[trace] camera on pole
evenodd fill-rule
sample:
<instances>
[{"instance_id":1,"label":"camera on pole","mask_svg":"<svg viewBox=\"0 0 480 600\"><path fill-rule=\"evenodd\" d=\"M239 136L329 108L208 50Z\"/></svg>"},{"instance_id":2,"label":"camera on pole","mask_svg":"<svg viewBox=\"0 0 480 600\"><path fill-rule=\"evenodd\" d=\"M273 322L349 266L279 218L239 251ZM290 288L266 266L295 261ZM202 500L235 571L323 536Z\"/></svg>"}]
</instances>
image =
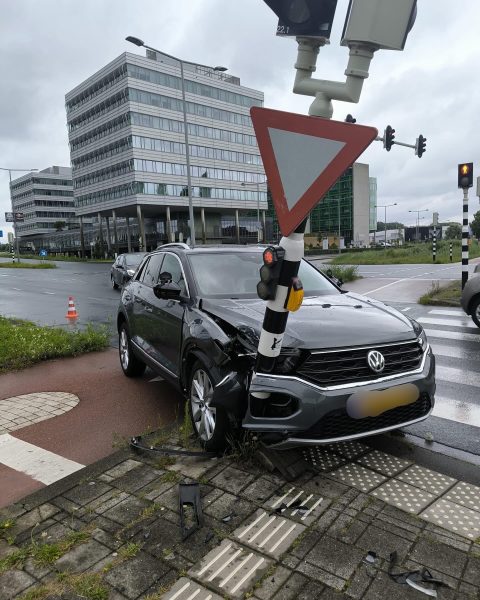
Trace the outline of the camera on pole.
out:
<instances>
[{"instance_id":1,"label":"camera on pole","mask_svg":"<svg viewBox=\"0 0 480 600\"><path fill-rule=\"evenodd\" d=\"M277 29L277 35L282 36L297 36L323 38L329 39L330 36L337 4L337 0L263 0L279 18Z\"/></svg>"},{"instance_id":2,"label":"camera on pole","mask_svg":"<svg viewBox=\"0 0 480 600\"><path fill-rule=\"evenodd\" d=\"M384 132L384 148L388 151L390 151L394 143L395 135L395 129L394 129L389 125L388 124Z\"/></svg>"},{"instance_id":3,"label":"camera on pole","mask_svg":"<svg viewBox=\"0 0 480 600\"><path fill-rule=\"evenodd\" d=\"M473 187L473 163L464 163L458 165L458 187L464 189L468 188Z\"/></svg>"},{"instance_id":4,"label":"camera on pole","mask_svg":"<svg viewBox=\"0 0 480 600\"><path fill-rule=\"evenodd\" d=\"M280 246L268 246L263 253L263 264L260 270L260 277L261 281L257 284L257 295L263 300L274 300L285 254L284 248Z\"/></svg>"},{"instance_id":5,"label":"camera on pole","mask_svg":"<svg viewBox=\"0 0 480 600\"><path fill-rule=\"evenodd\" d=\"M421 134L420 134L416 141L415 149L415 153L420 159L426 150L426 144L427 138L426 138Z\"/></svg>"}]
</instances>

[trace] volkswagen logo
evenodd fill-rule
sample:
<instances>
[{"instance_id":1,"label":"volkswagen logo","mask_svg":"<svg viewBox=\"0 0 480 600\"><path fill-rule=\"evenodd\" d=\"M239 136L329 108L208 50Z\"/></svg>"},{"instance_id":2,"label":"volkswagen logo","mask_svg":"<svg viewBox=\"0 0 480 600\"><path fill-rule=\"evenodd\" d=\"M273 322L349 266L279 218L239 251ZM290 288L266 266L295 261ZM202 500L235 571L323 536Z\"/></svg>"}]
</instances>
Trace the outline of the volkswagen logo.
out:
<instances>
[{"instance_id":1,"label":"volkswagen logo","mask_svg":"<svg viewBox=\"0 0 480 600\"><path fill-rule=\"evenodd\" d=\"M385 366L385 358L378 350L373 350L368 352L367 357L367 362L371 370L376 373L380 373L384 370Z\"/></svg>"}]
</instances>

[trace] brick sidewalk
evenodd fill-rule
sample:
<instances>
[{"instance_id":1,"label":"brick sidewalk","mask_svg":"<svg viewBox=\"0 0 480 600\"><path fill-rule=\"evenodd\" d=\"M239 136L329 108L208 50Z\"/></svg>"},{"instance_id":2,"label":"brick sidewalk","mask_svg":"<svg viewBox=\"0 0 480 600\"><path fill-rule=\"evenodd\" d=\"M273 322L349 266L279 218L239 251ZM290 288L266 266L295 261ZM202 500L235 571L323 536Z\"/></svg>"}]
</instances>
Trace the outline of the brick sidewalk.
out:
<instances>
[{"instance_id":1,"label":"brick sidewalk","mask_svg":"<svg viewBox=\"0 0 480 600\"><path fill-rule=\"evenodd\" d=\"M396 458L373 451L346 458L354 445L342 446L329 456L322 451L322 465L312 465L318 472L306 471L292 483L244 460L181 458L167 467L169 460L151 459L125 451L72 475L0 512L0 600L26 597L30 600L56 599L127 600L145 599L198 600L249 597L260 600L316 599L412 600L427 597L421 592L388 576L388 556L395 550L399 556L395 572L425 568L449 587L438 588L438 599L471 600L480 598L480 538L470 539L412 514L393 506L374 494L376 488L362 492L362 480L346 477L346 468L365 475L361 468L382 478L379 485L391 482L396 475L385 475L385 463L399 476L413 467L410 463L399 467ZM182 542L179 525L178 481L199 481L205 520L204 527ZM454 490L459 483L436 474L438 486ZM480 489L468 485L468 495L457 494L458 499L480 498ZM374 564L365 561L368 551L377 553ZM330 462L334 472L317 473Z\"/></svg>"}]
</instances>

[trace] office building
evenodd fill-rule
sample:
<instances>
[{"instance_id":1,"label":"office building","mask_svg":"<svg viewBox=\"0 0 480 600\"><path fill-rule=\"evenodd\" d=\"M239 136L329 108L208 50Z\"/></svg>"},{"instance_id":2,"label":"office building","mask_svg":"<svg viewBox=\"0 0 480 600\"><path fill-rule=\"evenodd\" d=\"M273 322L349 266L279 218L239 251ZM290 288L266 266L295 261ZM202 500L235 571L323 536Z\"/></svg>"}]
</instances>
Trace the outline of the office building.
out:
<instances>
[{"instance_id":1,"label":"office building","mask_svg":"<svg viewBox=\"0 0 480 600\"><path fill-rule=\"evenodd\" d=\"M10 191L12 200L13 211L23 213L24 221L16 223L16 231L22 245L35 244L35 240L60 229L67 229L76 226L72 176L70 167L52 166L41 171L29 173L11 181Z\"/></svg>"},{"instance_id":2,"label":"office building","mask_svg":"<svg viewBox=\"0 0 480 600\"><path fill-rule=\"evenodd\" d=\"M84 217L96 217L101 224L100 235L116 252L121 247L149 249L164 241L187 240L189 233L187 168L181 80L179 62L148 50L146 57L125 52L65 95L76 212L83 223ZM188 126L190 169L197 242L220 241L228 223L232 224L238 239L243 217L264 211L267 207L265 176L249 114L250 107L263 105L263 93L243 86L238 78L216 69L184 63L185 109ZM120 222L126 238L119 236Z\"/></svg>"}]
</instances>

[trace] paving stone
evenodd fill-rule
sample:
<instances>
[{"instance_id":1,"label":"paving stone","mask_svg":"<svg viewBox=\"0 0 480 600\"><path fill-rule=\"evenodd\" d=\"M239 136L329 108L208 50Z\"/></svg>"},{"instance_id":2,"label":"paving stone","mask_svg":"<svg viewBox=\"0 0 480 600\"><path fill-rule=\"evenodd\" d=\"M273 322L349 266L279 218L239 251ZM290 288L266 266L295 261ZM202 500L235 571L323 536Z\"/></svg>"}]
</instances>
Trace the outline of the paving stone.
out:
<instances>
[{"instance_id":1,"label":"paving stone","mask_svg":"<svg viewBox=\"0 0 480 600\"><path fill-rule=\"evenodd\" d=\"M409 541L415 541L418 536L419 531L414 532L404 528L398 525L394 524L394 519L389 518L388 520L377 518L370 518L364 521L369 524L369 525L373 525L383 531L385 536L394 535ZM358 519L363 521L364 519L364 514L360 512Z\"/></svg>"},{"instance_id":2,"label":"paving stone","mask_svg":"<svg viewBox=\"0 0 480 600\"><path fill-rule=\"evenodd\" d=\"M233 467L227 467L211 480L212 484L221 488L231 493L237 494L251 483L255 479L254 475L246 473Z\"/></svg>"},{"instance_id":3,"label":"paving stone","mask_svg":"<svg viewBox=\"0 0 480 600\"><path fill-rule=\"evenodd\" d=\"M316 600L320 598L322 593L325 589L324 585L318 582L314 581L308 581L308 582L299 593L296 600ZM338 596L338 592L334 592L337 594Z\"/></svg>"},{"instance_id":4,"label":"paving stone","mask_svg":"<svg viewBox=\"0 0 480 600\"><path fill-rule=\"evenodd\" d=\"M122 476L117 478L112 481L111 485L126 492L133 493L137 493L145 486L162 475L162 472L147 465L142 465L130 470Z\"/></svg>"},{"instance_id":5,"label":"paving stone","mask_svg":"<svg viewBox=\"0 0 480 600\"><path fill-rule=\"evenodd\" d=\"M8 600L12 599L17 595L23 592L28 588L36 583L35 579L23 571L11 570L0 575L0 598L3 600Z\"/></svg>"},{"instance_id":6,"label":"paving stone","mask_svg":"<svg viewBox=\"0 0 480 600\"><path fill-rule=\"evenodd\" d=\"M56 561L55 566L59 571L83 572L84 571L110 554L111 550L95 540L90 540L85 543L79 544L73 548Z\"/></svg>"},{"instance_id":7,"label":"paving stone","mask_svg":"<svg viewBox=\"0 0 480 600\"><path fill-rule=\"evenodd\" d=\"M305 558L306 561L326 570L343 579L349 579L356 569L363 558L364 553L360 550L328 536L324 536L308 554Z\"/></svg>"},{"instance_id":8,"label":"paving stone","mask_svg":"<svg viewBox=\"0 0 480 600\"><path fill-rule=\"evenodd\" d=\"M167 593L161 596L162 600L189 600L195 598L195 600L221 600L221 597L188 578L181 577Z\"/></svg>"},{"instance_id":9,"label":"paving stone","mask_svg":"<svg viewBox=\"0 0 480 600\"><path fill-rule=\"evenodd\" d=\"M324 510L324 498L316 494L307 492L300 488L293 486L286 486L268 501L264 504L264 508L268 511L281 511L280 513L283 517L291 519L308 526L316 520L321 515Z\"/></svg>"},{"instance_id":10,"label":"paving stone","mask_svg":"<svg viewBox=\"0 0 480 600\"><path fill-rule=\"evenodd\" d=\"M112 508L104 512L103 515L109 519L113 520L125 526L126 525L139 516L143 509L147 508L151 503L137 498L133 496L129 496L129 497L117 504Z\"/></svg>"},{"instance_id":11,"label":"paving stone","mask_svg":"<svg viewBox=\"0 0 480 600\"><path fill-rule=\"evenodd\" d=\"M480 588L471 585L467 583L462 582L461 581L458 589L459 591L460 592L471 598L468 600L478 600L479 597L480 599ZM459 595L456 595L455 598L459 598Z\"/></svg>"},{"instance_id":12,"label":"paving stone","mask_svg":"<svg viewBox=\"0 0 480 600\"><path fill-rule=\"evenodd\" d=\"M350 463L332 472L330 475L348 485L356 487L364 492L368 492L386 481L386 477L382 476L375 472L359 465L352 463Z\"/></svg>"},{"instance_id":13,"label":"paving stone","mask_svg":"<svg viewBox=\"0 0 480 600\"><path fill-rule=\"evenodd\" d=\"M468 559L468 563L462 578L467 582L476 586L480 588L480 557L471 557Z\"/></svg>"},{"instance_id":14,"label":"paving stone","mask_svg":"<svg viewBox=\"0 0 480 600\"><path fill-rule=\"evenodd\" d=\"M350 460L353 460L362 455L363 455L372 450L369 446L360 442L356 441L349 441L345 442L341 442L330 444L326 447Z\"/></svg>"},{"instance_id":15,"label":"paving stone","mask_svg":"<svg viewBox=\"0 0 480 600\"><path fill-rule=\"evenodd\" d=\"M362 465L374 470L386 476L391 477L396 475L407 468L408 466L412 465L412 461L402 459L378 450L373 450L373 451L357 459L357 462Z\"/></svg>"},{"instance_id":16,"label":"paving stone","mask_svg":"<svg viewBox=\"0 0 480 600\"><path fill-rule=\"evenodd\" d=\"M235 598L242 598L244 593L251 589L255 583L261 579L264 574L273 564L271 560L252 551L248 550L229 540L223 540L221 544L205 556L202 561L189 571L189 575L209 586L215 587L220 594L227 594Z\"/></svg>"},{"instance_id":17,"label":"paving stone","mask_svg":"<svg viewBox=\"0 0 480 600\"><path fill-rule=\"evenodd\" d=\"M300 562L300 559L296 557L289 553L286 553L281 559L281 563L286 567L292 570L295 570Z\"/></svg>"},{"instance_id":18,"label":"paving stone","mask_svg":"<svg viewBox=\"0 0 480 600\"><path fill-rule=\"evenodd\" d=\"M302 484L302 489L309 492L331 499L337 499L350 489L347 485L343 484L336 480L330 478L330 473L328 477L320 475L311 478L309 481Z\"/></svg>"},{"instance_id":19,"label":"paving stone","mask_svg":"<svg viewBox=\"0 0 480 600\"><path fill-rule=\"evenodd\" d=\"M336 590L326 589L324 593L322 594L321 599L324 600L348 600L348 597L344 594L339 594Z\"/></svg>"},{"instance_id":20,"label":"paving stone","mask_svg":"<svg viewBox=\"0 0 480 600\"><path fill-rule=\"evenodd\" d=\"M338 591L342 591L345 588L346 584L345 580L310 563L309 562L301 561L296 568L297 571L316 581L324 584Z\"/></svg>"},{"instance_id":21,"label":"paving stone","mask_svg":"<svg viewBox=\"0 0 480 600\"><path fill-rule=\"evenodd\" d=\"M23 569L26 572L37 580L40 580L46 576L53 570L47 566L42 566L38 564L32 558L28 558L25 562ZM0 594L0 598L2 597Z\"/></svg>"},{"instance_id":22,"label":"paving stone","mask_svg":"<svg viewBox=\"0 0 480 600\"><path fill-rule=\"evenodd\" d=\"M89 503L96 498L105 494L113 488L109 485L102 482L89 481L79 484L64 494L64 497L72 501L81 506Z\"/></svg>"},{"instance_id":23,"label":"paving stone","mask_svg":"<svg viewBox=\"0 0 480 600\"><path fill-rule=\"evenodd\" d=\"M163 477L160 477L145 486L142 490L142 495L145 499L155 501L163 494L167 491L177 486L177 482L164 481Z\"/></svg>"},{"instance_id":24,"label":"paving stone","mask_svg":"<svg viewBox=\"0 0 480 600\"><path fill-rule=\"evenodd\" d=\"M50 503L61 509L65 512L72 514L80 509L80 507L77 503L70 500L62 496L58 496L50 501L52 502ZM57 515L54 516L57 517Z\"/></svg>"},{"instance_id":25,"label":"paving stone","mask_svg":"<svg viewBox=\"0 0 480 600\"><path fill-rule=\"evenodd\" d=\"M278 560L281 555L291 546L297 537L305 531L305 526L287 519L280 515L270 514L260 508L241 526L233 532L232 537L236 538L239 542L248 546L258 551Z\"/></svg>"},{"instance_id":26,"label":"paving stone","mask_svg":"<svg viewBox=\"0 0 480 600\"><path fill-rule=\"evenodd\" d=\"M142 465L143 463L137 460L127 459L107 471L103 474L114 479L121 477L129 471L137 467Z\"/></svg>"},{"instance_id":27,"label":"paving stone","mask_svg":"<svg viewBox=\"0 0 480 600\"><path fill-rule=\"evenodd\" d=\"M285 583L277 592L275 596L275 600L292 600L297 599L300 592L304 588L308 581L306 577L299 573L293 573L289 579Z\"/></svg>"},{"instance_id":28,"label":"paving stone","mask_svg":"<svg viewBox=\"0 0 480 600\"><path fill-rule=\"evenodd\" d=\"M407 512L414 514L418 514L436 499L434 495L409 485L403 482L393 479L388 481L373 491L372 494L380 498L386 502Z\"/></svg>"},{"instance_id":29,"label":"paving stone","mask_svg":"<svg viewBox=\"0 0 480 600\"><path fill-rule=\"evenodd\" d=\"M456 480L447 476L417 465L412 465L402 473L395 478L399 479L410 485L417 487L436 495L440 495L450 488L456 483Z\"/></svg>"},{"instance_id":30,"label":"paving stone","mask_svg":"<svg viewBox=\"0 0 480 600\"><path fill-rule=\"evenodd\" d=\"M273 573L269 574L263 581L261 585L255 589L255 596L260 600L270 600L276 597L275 595L277 591L290 576L292 571L280 565L278 565Z\"/></svg>"},{"instance_id":31,"label":"paving stone","mask_svg":"<svg viewBox=\"0 0 480 600\"><path fill-rule=\"evenodd\" d=\"M334 453L331 449L320 446L312 446L314 447L309 447L302 450L303 458L310 466L314 471L325 472L329 472L346 463L347 459L339 454Z\"/></svg>"},{"instance_id":32,"label":"paving stone","mask_svg":"<svg viewBox=\"0 0 480 600\"><path fill-rule=\"evenodd\" d=\"M362 534L367 529L368 525L355 518L344 513L339 515L339 516L333 524L328 530L328 535L349 544L355 544Z\"/></svg>"},{"instance_id":33,"label":"paving stone","mask_svg":"<svg viewBox=\"0 0 480 600\"><path fill-rule=\"evenodd\" d=\"M115 506L129 497L129 494L122 492L114 488L105 494L97 498L85 507L93 511L97 514L102 514L111 508Z\"/></svg>"},{"instance_id":34,"label":"paving stone","mask_svg":"<svg viewBox=\"0 0 480 600\"><path fill-rule=\"evenodd\" d=\"M279 490L279 484L266 476L261 476L254 481L243 490L240 495L253 502L260 503L264 503Z\"/></svg>"},{"instance_id":35,"label":"paving stone","mask_svg":"<svg viewBox=\"0 0 480 600\"><path fill-rule=\"evenodd\" d=\"M367 571L366 565L362 564L357 570L353 576L348 583L345 593L346 596L355 600L360 600L364 595L367 589L371 583L373 578Z\"/></svg>"},{"instance_id":36,"label":"paving stone","mask_svg":"<svg viewBox=\"0 0 480 600\"><path fill-rule=\"evenodd\" d=\"M480 512L480 487L475 486L464 482L460 482L450 489L448 493L443 496L443 499L456 503L475 511Z\"/></svg>"},{"instance_id":37,"label":"paving stone","mask_svg":"<svg viewBox=\"0 0 480 600\"><path fill-rule=\"evenodd\" d=\"M440 593L440 597L446 597L451 598L452 596L453 590L457 589L459 584L459 580L436 569L432 567L428 567L428 569L431 574L433 578L441 580L445 585L442 589ZM406 560L400 569L404 566L406 570L412 570L421 571L425 565L412 560Z\"/></svg>"},{"instance_id":38,"label":"paving stone","mask_svg":"<svg viewBox=\"0 0 480 600\"><path fill-rule=\"evenodd\" d=\"M228 493L224 493L212 502L206 505L204 503L204 510L205 514L209 515L220 521L229 517L232 517L225 523L228 523L229 527L236 526L244 519L250 515L256 508L254 504L246 500L239 499L238 497Z\"/></svg>"},{"instance_id":39,"label":"paving stone","mask_svg":"<svg viewBox=\"0 0 480 600\"><path fill-rule=\"evenodd\" d=\"M47 519L49 519L60 511L58 507L49 503L45 503L36 508L35 508L24 514L16 519L13 527L9 530L9 534L15 537L22 533L29 531L33 527L40 523L40 525Z\"/></svg>"},{"instance_id":40,"label":"paving stone","mask_svg":"<svg viewBox=\"0 0 480 600\"><path fill-rule=\"evenodd\" d=\"M368 551L373 550L379 556L387 560L393 551L397 552L400 562L407 556L412 544L412 540L407 540L397 535L390 533L387 537L384 530L371 525L363 534L357 542L357 546L363 548Z\"/></svg>"},{"instance_id":41,"label":"paving stone","mask_svg":"<svg viewBox=\"0 0 480 600\"><path fill-rule=\"evenodd\" d=\"M330 508L324 512L318 520L314 523L313 527L316 531L320 532L324 532L328 530L334 521L338 518L340 513L334 509Z\"/></svg>"},{"instance_id":42,"label":"paving stone","mask_svg":"<svg viewBox=\"0 0 480 600\"><path fill-rule=\"evenodd\" d=\"M435 502L419 515L424 519L432 522L447 530L458 534L470 540L474 540L480 537L480 513L455 503L445 500L442 498Z\"/></svg>"},{"instance_id":43,"label":"paving stone","mask_svg":"<svg viewBox=\"0 0 480 600\"><path fill-rule=\"evenodd\" d=\"M398 508L387 504L385 504L383 509L377 516L378 519L397 525L397 526L417 534L426 527L425 522L415 515L409 514Z\"/></svg>"},{"instance_id":44,"label":"paving stone","mask_svg":"<svg viewBox=\"0 0 480 600\"><path fill-rule=\"evenodd\" d=\"M72 529L62 523L56 523L47 529L42 532L42 543L48 543L50 544L58 542L62 540L68 536L68 534L72 533Z\"/></svg>"},{"instance_id":45,"label":"paving stone","mask_svg":"<svg viewBox=\"0 0 480 600\"><path fill-rule=\"evenodd\" d=\"M407 585L400 585L395 582L385 573L379 571L364 596L365 600L393 600L419 600L419 596L423 598L423 595L420 596L420 592Z\"/></svg>"},{"instance_id":46,"label":"paving stone","mask_svg":"<svg viewBox=\"0 0 480 600\"><path fill-rule=\"evenodd\" d=\"M185 457L181 457L177 458L175 463L167 468L171 471L176 471L182 474L183 476L197 480L201 478L212 466L213 462L217 459L207 459L200 457Z\"/></svg>"},{"instance_id":47,"label":"paving stone","mask_svg":"<svg viewBox=\"0 0 480 600\"><path fill-rule=\"evenodd\" d=\"M425 566L460 579L467 560L466 555L460 551L449 547L443 544L425 539L421 539L415 546L413 551L410 555L410 558Z\"/></svg>"},{"instance_id":48,"label":"paving stone","mask_svg":"<svg viewBox=\"0 0 480 600\"><path fill-rule=\"evenodd\" d=\"M169 571L170 567L164 563L150 556L144 552L139 552L135 557L126 562L120 564L109 571L105 577L106 582L130 599L135 599L148 589Z\"/></svg>"}]
</instances>

